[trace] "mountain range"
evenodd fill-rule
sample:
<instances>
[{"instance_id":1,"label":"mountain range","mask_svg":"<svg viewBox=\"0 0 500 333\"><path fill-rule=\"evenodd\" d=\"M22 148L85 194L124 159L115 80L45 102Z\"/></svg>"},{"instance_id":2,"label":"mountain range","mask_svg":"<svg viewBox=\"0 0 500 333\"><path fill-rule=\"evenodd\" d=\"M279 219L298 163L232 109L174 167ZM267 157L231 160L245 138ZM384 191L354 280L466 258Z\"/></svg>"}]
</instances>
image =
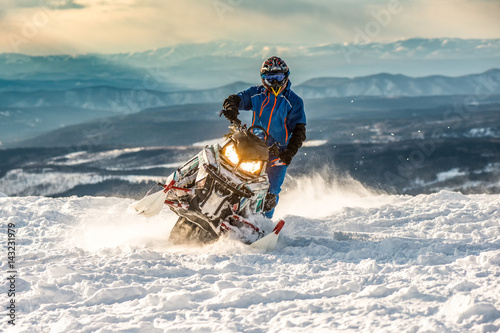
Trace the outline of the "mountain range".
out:
<instances>
[{"instance_id":1,"label":"mountain range","mask_svg":"<svg viewBox=\"0 0 500 333\"><path fill-rule=\"evenodd\" d=\"M360 97L382 97L385 103L392 103L389 98L427 96L462 96L460 103L467 97L500 95L500 70L491 68L500 68L500 39L413 39L384 43L306 45L252 43L229 41L219 41L196 44L185 44L134 53L33 56L18 54L0 54L0 146L8 146L64 127L113 116L123 117L144 110L179 105L208 104L216 114L225 97L260 82L258 68L265 57L276 54L285 58L290 67L294 91L315 107L314 114L328 117L332 113L328 98L337 98L333 106L343 105L343 100L361 102ZM337 110L341 113L352 108L348 107ZM416 107L429 100L415 102ZM364 105L361 109L366 110L371 106Z\"/></svg>"},{"instance_id":2,"label":"mountain range","mask_svg":"<svg viewBox=\"0 0 500 333\"><path fill-rule=\"evenodd\" d=\"M225 97L249 87L252 83L237 82L217 88L168 92L157 90L135 89L109 86L91 86L79 88L24 91L14 90L0 91L0 143L5 145L32 138L55 129L101 118L114 116L122 118L130 114L149 109L185 105L187 110L195 109L202 105L201 110L208 110L207 105L211 108L210 117L218 111ZM434 76L415 78L400 75L382 74L353 78L318 78L307 81L293 88L295 92L315 106L313 112L315 118L330 118L332 106L342 112L362 105L361 109L384 109L375 98L371 102L374 106L367 105L361 97L380 97L386 108L395 103L400 103L401 99L389 99L397 97L466 96L455 99L454 103L464 103L468 96L476 99L491 96L500 95L500 70L493 69L483 73L454 77ZM179 118L189 121L201 120L206 118L194 110L171 116L172 121ZM424 103L425 108L438 106L425 104L430 99L420 99L409 106L399 105L398 109L417 108ZM331 105L322 101L330 98L340 98ZM343 98L352 103L356 100L356 105L347 106L343 104ZM9 84L16 82L21 86L20 81L9 80ZM448 105L449 101L446 97L443 103ZM29 81L33 87L37 84Z\"/></svg>"},{"instance_id":3,"label":"mountain range","mask_svg":"<svg viewBox=\"0 0 500 333\"><path fill-rule=\"evenodd\" d=\"M477 94L486 95L500 94L500 69L493 69L483 73L454 77L439 76L437 75L424 77L414 78L402 75L394 75L385 73L363 77L351 78L318 78L307 81L297 87L296 91L304 98L317 98L336 97L359 96L381 96L386 97L419 96L458 95L473 95Z\"/></svg>"},{"instance_id":4,"label":"mountain range","mask_svg":"<svg viewBox=\"0 0 500 333\"><path fill-rule=\"evenodd\" d=\"M486 71L491 68L500 68L500 39L467 39L444 38L440 39L410 39L387 43L339 44L335 43L309 46L277 43L270 44L227 41L219 41L196 44L185 44L134 53L31 56L19 54L0 54L0 79L9 80L95 80L132 80L136 83L147 81L147 88L155 90L190 89L202 89L224 85L236 81L254 82L258 77L258 70L264 58L273 55L280 55L289 63L294 80L299 83L321 76L364 76L382 72L414 76L441 75L456 76Z\"/></svg>"},{"instance_id":5,"label":"mountain range","mask_svg":"<svg viewBox=\"0 0 500 333\"><path fill-rule=\"evenodd\" d=\"M9 108L61 106L78 107L96 110L108 110L118 113L130 113L157 106L180 105L195 103L211 103L220 102L230 94L246 89L254 84L239 81L216 88L197 90L189 90L168 92L142 88L125 88L102 85L82 87L74 87L67 89L41 89L32 91L14 90L0 91L0 107ZM474 94L491 95L500 93L500 69L492 69L483 73L456 77L434 76L415 78L402 75L394 75L385 73L355 78L335 78L325 77L312 79L291 88L304 99L336 97L363 96L380 96L384 97L413 96L464 95ZM22 82L10 80L9 85L23 86ZM26 81L34 86L34 81Z\"/></svg>"}]
</instances>

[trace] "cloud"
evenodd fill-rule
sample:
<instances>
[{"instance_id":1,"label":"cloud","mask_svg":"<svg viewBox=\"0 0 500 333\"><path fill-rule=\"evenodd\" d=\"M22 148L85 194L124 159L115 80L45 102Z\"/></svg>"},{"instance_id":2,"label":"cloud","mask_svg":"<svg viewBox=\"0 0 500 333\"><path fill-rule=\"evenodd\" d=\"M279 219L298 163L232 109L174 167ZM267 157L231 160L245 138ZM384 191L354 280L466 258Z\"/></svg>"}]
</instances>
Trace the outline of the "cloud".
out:
<instances>
[{"instance_id":1,"label":"cloud","mask_svg":"<svg viewBox=\"0 0 500 333\"><path fill-rule=\"evenodd\" d=\"M395 25L401 28L401 33L404 35L412 34L419 37L446 37L469 38L500 38L500 30L500 1L478 0L433 0L431 5L428 0L414 0L405 5L404 12L401 18L404 22L396 20Z\"/></svg>"},{"instance_id":2,"label":"cloud","mask_svg":"<svg viewBox=\"0 0 500 333\"><path fill-rule=\"evenodd\" d=\"M7 0L8 5L10 1L10 8L46 8L52 10L77 9L82 9L86 7L79 3L74 0L11 0Z\"/></svg>"},{"instance_id":3,"label":"cloud","mask_svg":"<svg viewBox=\"0 0 500 333\"><path fill-rule=\"evenodd\" d=\"M223 39L248 42L281 43L292 43L308 45L337 42L354 42L357 31L364 30L377 19L373 15L387 10L392 2L400 3L402 10L396 15L391 15L389 23L383 26L371 36L371 41L380 42L416 37L429 38L448 37L471 38L500 38L500 1L494 0L330 0L171 0L1 0L7 2L6 6L2 5L3 17L0 23L2 31L22 32L26 21L32 19L40 9L41 2L59 14L38 30L37 34L23 48L20 52L44 54L58 50L62 52L92 52L109 53L139 51L184 43L195 43ZM0 39L0 52L9 52L9 45Z\"/></svg>"}]
</instances>

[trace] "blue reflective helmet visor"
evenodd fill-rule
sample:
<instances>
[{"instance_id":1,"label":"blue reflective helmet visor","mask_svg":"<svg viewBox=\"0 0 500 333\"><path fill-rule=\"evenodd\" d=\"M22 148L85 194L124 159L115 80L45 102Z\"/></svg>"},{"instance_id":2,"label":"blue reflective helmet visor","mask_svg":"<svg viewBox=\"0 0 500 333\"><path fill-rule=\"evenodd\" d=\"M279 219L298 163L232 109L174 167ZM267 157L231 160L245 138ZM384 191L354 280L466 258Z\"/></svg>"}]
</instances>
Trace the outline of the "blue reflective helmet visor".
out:
<instances>
[{"instance_id":1,"label":"blue reflective helmet visor","mask_svg":"<svg viewBox=\"0 0 500 333\"><path fill-rule=\"evenodd\" d=\"M269 73L265 74L261 74L262 79L263 79L269 82L276 81L280 82L286 78L286 74L284 73Z\"/></svg>"}]
</instances>

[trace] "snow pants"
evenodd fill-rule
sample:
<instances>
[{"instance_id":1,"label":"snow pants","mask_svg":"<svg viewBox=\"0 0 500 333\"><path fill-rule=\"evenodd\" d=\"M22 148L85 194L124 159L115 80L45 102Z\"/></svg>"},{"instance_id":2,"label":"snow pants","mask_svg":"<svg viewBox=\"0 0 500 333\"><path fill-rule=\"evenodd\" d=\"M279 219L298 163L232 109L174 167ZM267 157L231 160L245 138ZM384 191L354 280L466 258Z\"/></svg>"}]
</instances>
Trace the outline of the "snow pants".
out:
<instances>
[{"instance_id":1,"label":"snow pants","mask_svg":"<svg viewBox=\"0 0 500 333\"><path fill-rule=\"evenodd\" d=\"M266 169L266 173L268 174L270 186L269 191L272 194L276 195L276 205L279 200L279 194L281 191L281 187L284 181L287 169L287 165L274 165L273 163L269 163ZM275 208L269 211L264 213L266 217L271 219L273 216Z\"/></svg>"}]
</instances>

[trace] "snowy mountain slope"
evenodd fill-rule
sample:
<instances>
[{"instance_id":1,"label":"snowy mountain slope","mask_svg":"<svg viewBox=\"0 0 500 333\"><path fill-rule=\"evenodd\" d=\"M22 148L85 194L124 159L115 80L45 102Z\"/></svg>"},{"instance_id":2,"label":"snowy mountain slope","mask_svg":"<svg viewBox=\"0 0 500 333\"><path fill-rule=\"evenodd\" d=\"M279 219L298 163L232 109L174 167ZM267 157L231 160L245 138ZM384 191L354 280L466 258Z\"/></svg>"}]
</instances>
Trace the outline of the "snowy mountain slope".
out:
<instances>
[{"instance_id":1,"label":"snowy mountain slope","mask_svg":"<svg viewBox=\"0 0 500 333\"><path fill-rule=\"evenodd\" d=\"M217 102L214 113L221 108L222 101L231 94L242 90L252 85L247 83L236 82L219 88L191 91L167 92L140 89L99 86L53 91L40 90L34 91L0 91L0 144L4 145L54 130L70 125L83 123L87 121L100 121L96 119L114 116L121 119L129 114L138 112L145 109L206 102Z\"/></svg>"},{"instance_id":2,"label":"snowy mountain slope","mask_svg":"<svg viewBox=\"0 0 500 333\"><path fill-rule=\"evenodd\" d=\"M16 79L8 80L0 79L0 92L12 91L25 92L33 92L38 90L53 91L58 91L81 88L109 86L119 88L126 88L131 89L141 87L143 83L143 76L139 79L110 77L111 78L99 78L85 79L78 77L69 78L62 80L30 80ZM181 87L166 84L164 81L155 88L164 91L177 90Z\"/></svg>"},{"instance_id":3,"label":"snowy mountain slope","mask_svg":"<svg viewBox=\"0 0 500 333\"><path fill-rule=\"evenodd\" d=\"M167 61L174 63L181 63L188 58L218 57L225 58L235 58L239 57L258 58L279 54L286 56L298 56L303 57L325 55L333 56L342 54L342 48L357 47L365 53L360 55L365 58L412 58L417 59L432 58L441 59L450 57L456 58L494 57L500 55L500 39L476 39L442 38L431 39L419 38L408 39L385 43L346 44L332 43L317 45L282 44L274 43L252 43L223 40L197 44L183 44L142 52L124 53L107 56L119 63L126 63L137 66L148 62L157 63Z\"/></svg>"},{"instance_id":4,"label":"snowy mountain slope","mask_svg":"<svg viewBox=\"0 0 500 333\"><path fill-rule=\"evenodd\" d=\"M435 144L429 139L437 122L431 122L429 117L396 120L384 122L376 120L362 122L356 119L352 121L334 120L328 121L308 121L308 138L288 169L288 176L292 178L315 171L340 174L349 174L366 185L397 194L418 194L438 192L443 189L457 191L467 194L490 193L500 193L500 119L494 112L480 120L482 112L476 111L473 118L465 124L467 128L449 130L440 142ZM153 122L157 127L143 127L138 118L127 128L137 127L137 136L120 130L121 125L115 124L115 132L123 134L116 139L117 146L87 146L78 151L71 147L0 149L0 191L12 196L47 196L64 197L73 195L110 196L140 198L145 192L195 155L206 145L221 141L227 129L227 122L195 124L199 130L179 141L175 136L191 129L193 124L175 122L168 126L158 118ZM406 163L402 157L414 157L423 146L428 153L422 163ZM148 132L158 137L150 143L159 146L137 147L132 145L148 138L143 134ZM71 136L59 136L54 142L72 143ZM164 143L172 145L178 143L186 146L165 146ZM130 148L123 148L123 143L130 143ZM84 128L73 132L84 133ZM439 126L446 126L445 122L439 122ZM328 137L333 132L337 137ZM475 125L479 121L484 125ZM200 141L192 143L198 137Z\"/></svg>"},{"instance_id":5,"label":"snowy mountain slope","mask_svg":"<svg viewBox=\"0 0 500 333\"><path fill-rule=\"evenodd\" d=\"M315 140L327 140L332 143L368 142L386 142L430 138L435 128L447 128L446 136L456 138L482 136L498 137L500 132L498 112L500 108L500 95L494 95L474 106L474 118L464 111L467 121L457 121L455 116L449 116L450 110L466 100L467 96L408 97L394 98L365 97L347 98L334 98L305 100L305 104L308 121L308 138ZM55 129L25 140L14 142L0 138L3 147L45 147L76 146L91 142L96 145L124 145L134 147L138 146L185 145L220 137L227 132L227 122L224 117L219 117L221 107L220 103L194 104L152 108L138 113L99 119L85 123ZM241 112L239 117L245 124L251 124L252 112ZM0 126L8 129L10 122Z\"/></svg>"},{"instance_id":6,"label":"snowy mountain slope","mask_svg":"<svg viewBox=\"0 0 500 333\"><path fill-rule=\"evenodd\" d=\"M10 142L18 142L49 131L67 126L83 123L100 118L116 116L118 113L110 108L106 110L98 110L75 107L55 105L47 106L11 107L4 107L0 106L0 141L3 145Z\"/></svg>"},{"instance_id":7,"label":"snowy mountain slope","mask_svg":"<svg viewBox=\"0 0 500 333\"><path fill-rule=\"evenodd\" d=\"M0 221L16 225L17 258L16 297L16 332L305 332L375 332L497 332L500 327L500 195L465 195L443 191L432 195L404 196L378 195L347 179L328 185L312 178L301 180L302 188L290 188L282 197L277 215L284 216L287 222L277 250L271 253L259 253L229 239L203 248L172 247L165 241L176 217L165 208L158 217L147 219L136 216L126 207L134 201L128 199L93 197L52 199L40 197L0 198ZM10 333L8 321L3 318L0 329ZM320 191L324 191L321 204L314 205ZM2 260L2 271L7 271L6 263Z\"/></svg>"},{"instance_id":8,"label":"snowy mountain slope","mask_svg":"<svg viewBox=\"0 0 500 333\"><path fill-rule=\"evenodd\" d=\"M166 92L158 90L149 90L145 89L140 86L133 88L118 88L110 86L95 86L82 88L52 91L39 90L30 92L18 91L12 91L0 92L0 107L32 107L55 106L80 107L92 110L107 110L116 114L121 115L140 111L144 109L161 106L181 105L185 104L196 103L221 102L230 94L247 88L253 84L240 82L236 82L221 87L201 90L170 92Z\"/></svg>"},{"instance_id":9,"label":"snowy mountain slope","mask_svg":"<svg viewBox=\"0 0 500 333\"><path fill-rule=\"evenodd\" d=\"M304 98L319 98L334 97L357 96L379 96L390 97L413 96L424 96L481 94L482 95L491 95L500 94L500 70L494 69L475 75L469 75L457 77L433 76L414 78L402 75L380 74L357 78L319 78L310 80L299 85L295 90L298 94Z\"/></svg>"}]
</instances>

